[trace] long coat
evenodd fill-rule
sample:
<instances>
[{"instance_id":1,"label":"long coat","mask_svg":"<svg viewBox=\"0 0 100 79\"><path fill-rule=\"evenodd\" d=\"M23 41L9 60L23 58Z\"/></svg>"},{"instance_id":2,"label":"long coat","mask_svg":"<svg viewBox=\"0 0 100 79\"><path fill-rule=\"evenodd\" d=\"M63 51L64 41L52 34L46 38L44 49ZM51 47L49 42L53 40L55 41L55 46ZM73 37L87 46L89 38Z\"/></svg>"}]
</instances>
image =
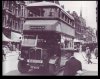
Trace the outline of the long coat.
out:
<instances>
[{"instance_id":1,"label":"long coat","mask_svg":"<svg viewBox=\"0 0 100 79\"><path fill-rule=\"evenodd\" d=\"M87 49L86 52L86 56L89 60L91 58L91 54L90 49Z\"/></svg>"},{"instance_id":2,"label":"long coat","mask_svg":"<svg viewBox=\"0 0 100 79\"><path fill-rule=\"evenodd\" d=\"M67 61L65 65L64 72L64 74L62 75L69 76L75 76L76 75L78 70L82 70L82 67L81 62L74 57L73 57Z\"/></svg>"}]
</instances>

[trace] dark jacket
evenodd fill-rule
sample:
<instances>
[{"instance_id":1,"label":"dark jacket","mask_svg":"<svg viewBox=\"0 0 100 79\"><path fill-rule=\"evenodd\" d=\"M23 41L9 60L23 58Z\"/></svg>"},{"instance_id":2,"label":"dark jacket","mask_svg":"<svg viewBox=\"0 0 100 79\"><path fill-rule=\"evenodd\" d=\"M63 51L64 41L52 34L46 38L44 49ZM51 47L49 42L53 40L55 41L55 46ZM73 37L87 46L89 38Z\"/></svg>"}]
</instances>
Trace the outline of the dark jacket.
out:
<instances>
[{"instance_id":1,"label":"dark jacket","mask_svg":"<svg viewBox=\"0 0 100 79\"><path fill-rule=\"evenodd\" d=\"M73 57L67 61L65 65L64 71L64 75L67 76L75 76L76 75L78 70L82 70L82 67L81 62L74 57Z\"/></svg>"}]
</instances>

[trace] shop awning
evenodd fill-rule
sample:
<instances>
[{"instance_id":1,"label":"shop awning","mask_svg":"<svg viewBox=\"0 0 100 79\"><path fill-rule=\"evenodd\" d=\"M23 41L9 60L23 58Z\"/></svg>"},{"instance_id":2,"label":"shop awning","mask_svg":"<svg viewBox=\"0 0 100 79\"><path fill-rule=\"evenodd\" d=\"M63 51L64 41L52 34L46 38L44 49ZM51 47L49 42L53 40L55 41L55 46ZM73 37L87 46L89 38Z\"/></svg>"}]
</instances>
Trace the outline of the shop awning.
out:
<instances>
[{"instance_id":1,"label":"shop awning","mask_svg":"<svg viewBox=\"0 0 100 79\"><path fill-rule=\"evenodd\" d=\"M11 32L11 38L13 41L14 42L20 42L20 41L22 37L22 35L18 33Z\"/></svg>"},{"instance_id":2,"label":"shop awning","mask_svg":"<svg viewBox=\"0 0 100 79\"><path fill-rule=\"evenodd\" d=\"M2 41L8 42L12 42L12 40L7 37L3 34L2 35Z\"/></svg>"}]
</instances>

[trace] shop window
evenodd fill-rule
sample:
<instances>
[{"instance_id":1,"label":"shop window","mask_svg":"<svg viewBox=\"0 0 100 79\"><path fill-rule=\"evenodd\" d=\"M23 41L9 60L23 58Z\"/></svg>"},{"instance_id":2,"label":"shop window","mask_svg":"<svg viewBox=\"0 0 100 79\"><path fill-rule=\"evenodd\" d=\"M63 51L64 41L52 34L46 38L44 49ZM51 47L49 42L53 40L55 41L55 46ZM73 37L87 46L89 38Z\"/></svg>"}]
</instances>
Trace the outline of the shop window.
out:
<instances>
[{"instance_id":1,"label":"shop window","mask_svg":"<svg viewBox=\"0 0 100 79\"><path fill-rule=\"evenodd\" d=\"M69 41L67 40L65 40L65 48L68 48L69 46Z\"/></svg>"}]
</instances>

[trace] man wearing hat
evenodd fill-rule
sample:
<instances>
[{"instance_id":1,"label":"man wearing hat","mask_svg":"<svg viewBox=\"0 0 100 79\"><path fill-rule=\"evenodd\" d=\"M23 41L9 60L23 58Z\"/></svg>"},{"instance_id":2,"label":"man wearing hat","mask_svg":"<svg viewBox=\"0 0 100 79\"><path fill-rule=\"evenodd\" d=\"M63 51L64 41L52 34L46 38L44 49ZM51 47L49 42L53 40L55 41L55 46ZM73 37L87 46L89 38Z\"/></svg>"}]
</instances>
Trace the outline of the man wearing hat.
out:
<instances>
[{"instance_id":1,"label":"man wearing hat","mask_svg":"<svg viewBox=\"0 0 100 79\"><path fill-rule=\"evenodd\" d=\"M78 74L76 73L80 70L82 70L82 67L81 62L74 57L74 51L72 50L67 50L65 55L68 61L66 62L64 70L64 74L62 75L69 76L74 76Z\"/></svg>"},{"instance_id":2,"label":"man wearing hat","mask_svg":"<svg viewBox=\"0 0 100 79\"><path fill-rule=\"evenodd\" d=\"M90 62L92 65L92 61L90 60L91 58L91 53L89 47L86 47L86 56L88 61L88 65Z\"/></svg>"}]
</instances>

